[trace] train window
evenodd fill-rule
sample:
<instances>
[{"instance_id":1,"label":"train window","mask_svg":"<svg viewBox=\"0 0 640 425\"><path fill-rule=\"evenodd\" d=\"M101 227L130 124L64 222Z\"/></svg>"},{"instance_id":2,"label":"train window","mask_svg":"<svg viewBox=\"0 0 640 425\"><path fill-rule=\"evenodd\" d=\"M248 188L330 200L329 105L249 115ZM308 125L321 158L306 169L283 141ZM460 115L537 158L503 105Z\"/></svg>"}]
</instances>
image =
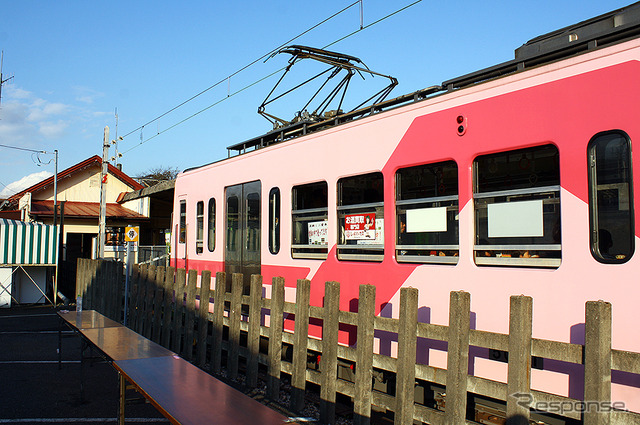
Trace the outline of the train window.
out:
<instances>
[{"instance_id":1,"label":"train window","mask_svg":"<svg viewBox=\"0 0 640 425\"><path fill-rule=\"evenodd\" d=\"M183 244L186 243L186 201L182 200L180 203L179 229L179 235L178 239L179 243Z\"/></svg>"},{"instance_id":2,"label":"train window","mask_svg":"<svg viewBox=\"0 0 640 425\"><path fill-rule=\"evenodd\" d=\"M238 240L240 236L239 231L239 201L237 196L229 196L227 199L227 227L226 250L229 252L234 252L237 250Z\"/></svg>"},{"instance_id":3,"label":"train window","mask_svg":"<svg viewBox=\"0 0 640 425\"><path fill-rule=\"evenodd\" d=\"M379 172L340 179L338 183L338 218L339 228L337 252L340 260L383 261L384 249L384 214L383 191L383 175Z\"/></svg>"},{"instance_id":4,"label":"train window","mask_svg":"<svg viewBox=\"0 0 640 425\"><path fill-rule=\"evenodd\" d=\"M208 251L213 252L215 248L215 226L216 204L214 198L210 198L208 202L208 234L207 238L208 246Z\"/></svg>"},{"instance_id":5,"label":"train window","mask_svg":"<svg viewBox=\"0 0 640 425\"><path fill-rule=\"evenodd\" d=\"M270 253L275 254L279 253L280 245L280 192L279 188L271 188L269 195L269 249Z\"/></svg>"},{"instance_id":6,"label":"train window","mask_svg":"<svg viewBox=\"0 0 640 425\"><path fill-rule=\"evenodd\" d=\"M396 257L399 262L457 264L459 248L458 213L458 169L454 160L440 163L417 166L398 170L396 174Z\"/></svg>"},{"instance_id":7,"label":"train window","mask_svg":"<svg viewBox=\"0 0 640 425\"><path fill-rule=\"evenodd\" d=\"M561 262L560 201L559 156L557 148L551 144L537 147L522 149L477 157L473 164L474 169L475 239L475 263L479 265L494 265L540 267L559 267Z\"/></svg>"},{"instance_id":8,"label":"train window","mask_svg":"<svg viewBox=\"0 0 640 425\"><path fill-rule=\"evenodd\" d=\"M246 193L245 191L246 202L245 220L246 226L246 252L260 252L260 192L252 192Z\"/></svg>"},{"instance_id":9,"label":"train window","mask_svg":"<svg viewBox=\"0 0 640 425\"><path fill-rule=\"evenodd\" d=\"M292 258L326 259L328 251L328 188L326 182L319 182L292 187Z\"/></svg>"},{"instance_id":10,"label":"train window","mask_svg":"<svg viewBox=\"0 0 640 425\"><path fill-rule=\"evenodd\" d=\"M623 263L629 260L634 252L634 221L632 189L631 150L630 141L626 133L619 131L611 131L593 136L588 146L589 176L590 237L591 251L596 260L605 263Z\"/></svg>"},{"instance_id":11,"label":"train window","mask_svg":"<svg viewBox=\"0 0 640 425\"><path fill-rule=\"evenodd\" d=\"M204 205L203 201L199 201L196 205L196 253L200 255L203 251L204 224Z\"/></svg>"}]
</instances>

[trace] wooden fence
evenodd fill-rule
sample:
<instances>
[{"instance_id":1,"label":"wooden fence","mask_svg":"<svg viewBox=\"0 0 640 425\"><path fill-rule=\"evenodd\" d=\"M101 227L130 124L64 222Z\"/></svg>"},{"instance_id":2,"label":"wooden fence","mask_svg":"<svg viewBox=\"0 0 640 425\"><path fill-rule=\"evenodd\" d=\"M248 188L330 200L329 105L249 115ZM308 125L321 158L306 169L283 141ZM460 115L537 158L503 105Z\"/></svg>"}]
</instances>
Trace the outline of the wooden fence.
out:
<instances>
[{"instance_id":1,"label":"wooden fence","mask_svg":"<svg viewBox=\"0 0 640 425\"><path fill-rule=\"evenodd\" d=\"M470 329L470 293L450 292L449 326L418 322L418 291L414 288L401 288L399 319L375 316L375 286L360 286L357 313L339 310L340 285L336 282L326 282L324 307L310 306L310 281L297 281L296 303L285 302L284 279L273 278L270 298L263 297L262 276L252 275L249 295L243 294L242 276L233 274L231 292L226 292L225 273L217 273L211 290L211 272L202 271L199 288L197 271L151 266L136 267L130 283L129 310L124 312L122 266L115 262L79 259L76 289L87 309L95 309L120 322L127 313L129 327L216 375L225 370L229 379L236 380L243 374L247 387L257 387L259 370L266 371L267 397L278 400L282 373L290 376L291 388L290 410L302 412L307 382L320 387L320 423L335 423L336 395L342 394L352 399L354 424L370 423L372 410L393 412L395 423L461 424L470 422L521 424L540 419L529 407L547 407L554 417L594 424L640 424L640 414L617 409L611 398L611 369L640 375L640 354L611 349L611 304L602 301L587 302L585 312L585 345L532 339L532 298L525 296L511 296L509 335ZM584 366L584 402L530 389L532 359L538 357ZM468 374L470 347L508 352L508 383L497 382ZM417 342L420 338L447 343L447 370L416 363ZM373 353L375 333L381 331L397 335L397 357ZM475 416L468 414L468 405L475 396L504 401L504 412L475 409ZM444 388L438 403L416 402L417 382ZM357 334L357 344L346 346L338 343L339 330L347 326ZM309 321L322 325L322 339L309 337ZM391 377L384 392L376 390L374 377ZM287 331L282 323L295 317L294 332ZM352 374L347 380L341 370L345 364L351 366Z\"/></svg>"}]
</instances>

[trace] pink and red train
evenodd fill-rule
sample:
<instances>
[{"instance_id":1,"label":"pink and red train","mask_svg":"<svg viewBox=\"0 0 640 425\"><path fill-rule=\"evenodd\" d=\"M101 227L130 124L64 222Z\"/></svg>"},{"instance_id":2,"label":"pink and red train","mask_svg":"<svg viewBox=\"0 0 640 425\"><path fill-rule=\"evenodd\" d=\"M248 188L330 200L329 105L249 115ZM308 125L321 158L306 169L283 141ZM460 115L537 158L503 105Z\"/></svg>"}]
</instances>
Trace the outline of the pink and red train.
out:
<instances>
[{"instance_id":1,"label":"pink and red train","mask_svg":"<svg viewBox=\"0 0 640 425\"><path fill-rule=\"evenodd\" d=\"M635 224L639 218L640 149L633 146L640 138L640 3L628 7L532 40L518 49L514 60L443 83L439 86L389 101L372 110L362 110L320 122L300 122L229 148L239 155L180 173L175 184L172 265L204 270L263 274L266 287L274 276L283 276L291 288L299 277L312 280L312 304L320 304L326 280L341 282L341 309L349 309L361 283L377 285L377 313L394 315L401 286L420 288L420 305L429 308L429 322L447 325L449 292L453 290L470 291L476 329L508 333L509 296L526 293L534 299L533 335L537 338L579 343L584 339L584 302L601 299L613 303L613 348L640 352L640 253L633 252L640 233ZM533 369L533 388L579 398L569 374ZM640 376L614 373L611 400L623 400L631 410L640 411ZM505 366L489 359L475 358L475 375L504 378ZM436 366L446 365L446 352L431 351L428 362Z\"/></svg>"}]
</instances>

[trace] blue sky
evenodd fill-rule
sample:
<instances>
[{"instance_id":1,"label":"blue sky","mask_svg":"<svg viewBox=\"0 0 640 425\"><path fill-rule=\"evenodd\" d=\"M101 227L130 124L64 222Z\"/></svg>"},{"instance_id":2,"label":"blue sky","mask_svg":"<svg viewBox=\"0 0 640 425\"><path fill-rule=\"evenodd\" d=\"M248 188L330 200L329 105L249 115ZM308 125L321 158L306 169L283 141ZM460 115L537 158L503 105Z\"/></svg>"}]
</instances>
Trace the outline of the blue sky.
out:
<instances>
[{"instance_id":1,"label":"blue sky","mask_svg":"<svg viewBox=\"0 0 640 425\"><path fill-rule=\"evenodd\" d=\"M360 3L353 0L333 0L324 2L264 1L108 1L4 1L0 18L0 50L4 51L3 78L14 77L3 86L0 107L0 143L34 150L59 151L59 171L102 151L103 128L109 125L111 140L116 136L116 108L118 116L117 135L126 137L118 144L124 171L134 177L159 166L183 169L226 158L228 146L271 131L271 124L255 112L279 77L273 76L248 88L244 88L286 65L289 55L280 55L258 62L227 80L226 78L277 47L343 9L348 9L289 44L319 47L359 57L372 70L398 78L399 84L390 97L409 93L476 70L512 59L516 48L534 37L627 5L628 1L577 0L501 1L459 1L437 2L424 0L337 43L330 44L361 28ZM55 170L50 156L0 147L0 198L22 188L11 184L34 173L39 179ZM414 0L362 0L365 27L403 7L412 4ZM356 104L383 86L384 79L369 77L348 93ZM297 99L273 105L268 111L289 119L304 103ZM293 69L286 82L299 82L311 76L313 65L301 64ZM220 81L225 82L147 126L139 127ZM205 111L177 126L180 121L208 107Z\"/></svg>"}]
</instances>

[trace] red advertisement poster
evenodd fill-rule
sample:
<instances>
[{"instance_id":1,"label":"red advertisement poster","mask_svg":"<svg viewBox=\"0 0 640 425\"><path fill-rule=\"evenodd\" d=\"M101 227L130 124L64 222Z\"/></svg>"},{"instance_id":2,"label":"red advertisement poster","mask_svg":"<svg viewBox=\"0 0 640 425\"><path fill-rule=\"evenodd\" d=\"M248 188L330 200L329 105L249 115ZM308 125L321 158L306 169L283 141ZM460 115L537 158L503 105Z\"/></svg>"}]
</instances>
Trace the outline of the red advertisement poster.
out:
<instances>
[{"instance_id":1,"label":"red advertisement poster","mask_svg":"<svg viewBox=\"0 0 640 425\"><path fill-rule=\"evenodd\" d=\"M369 213L365 214L345 215L345 238L348 240L362 240L364 239L375 240L376 238L375 213Z\"/></svg>"}]
</instances>

